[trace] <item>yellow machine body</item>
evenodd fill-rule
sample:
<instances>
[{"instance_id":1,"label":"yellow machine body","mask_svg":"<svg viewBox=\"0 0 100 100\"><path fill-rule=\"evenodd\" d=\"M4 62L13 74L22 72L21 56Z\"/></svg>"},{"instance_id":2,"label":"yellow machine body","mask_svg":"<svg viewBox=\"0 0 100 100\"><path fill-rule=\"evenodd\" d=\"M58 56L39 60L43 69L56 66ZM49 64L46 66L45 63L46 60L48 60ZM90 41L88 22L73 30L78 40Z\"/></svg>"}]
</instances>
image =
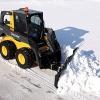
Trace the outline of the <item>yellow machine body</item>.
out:
<instances>
[{"instance_id":1,"label":"yellow machine body","mask_svg":"<svg viewBox=\"0 0 100 100\"><path fill-rule=\"evenodd\" d=\"M2 39L0 41L1 42L8 40L11 41L16 45L17 49L24 48L24 47L29 48L31 48L29 44L15 40L13 37L9 36L6 36L2 37Z\"/></svg>"}]
</instances>

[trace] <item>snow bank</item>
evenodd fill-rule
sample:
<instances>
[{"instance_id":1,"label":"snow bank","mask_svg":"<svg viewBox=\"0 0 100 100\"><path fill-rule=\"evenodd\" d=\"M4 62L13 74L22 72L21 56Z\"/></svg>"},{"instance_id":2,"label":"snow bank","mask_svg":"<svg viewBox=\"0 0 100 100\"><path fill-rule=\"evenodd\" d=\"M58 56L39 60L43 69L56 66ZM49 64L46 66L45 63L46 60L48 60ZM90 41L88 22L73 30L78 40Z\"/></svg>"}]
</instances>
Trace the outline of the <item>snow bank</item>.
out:
<instances>
[{"instance_id":1,"label":"snow bank","mask_svg":"<svg viewBox=\"0 0 100 100\"><path fill-rule=\"evenodd\" d=\"M93 51L92 50L88 51L86 51L79 49L75 55L73 59L67 67L65 71L63 72L59 82L58 85L58 91L57 89L58 94L64 94L69 91L73 91L73 90L78 92L83 91L85 91L91 93L95 93L99 95L100 93L100 62L97 60L95 55ZM66 47L64 51L64 52L67 58L69 56L68 53L72 54L72 49L68 47Z\"/></svg>"}]
</instances>

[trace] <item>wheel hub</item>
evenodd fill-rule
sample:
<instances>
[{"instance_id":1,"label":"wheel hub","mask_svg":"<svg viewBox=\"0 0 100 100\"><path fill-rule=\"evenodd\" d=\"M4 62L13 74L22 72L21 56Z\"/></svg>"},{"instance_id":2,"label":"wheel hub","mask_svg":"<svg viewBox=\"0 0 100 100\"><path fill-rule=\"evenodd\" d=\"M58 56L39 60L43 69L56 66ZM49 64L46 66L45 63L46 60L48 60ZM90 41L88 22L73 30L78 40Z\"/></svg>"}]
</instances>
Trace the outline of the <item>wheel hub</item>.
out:
<instances>
[{"instance_id":1,"label":"wheel hub","mask_svg":"<svg viewBox=\"0 0 100 100\"><path fill-rule=\"evenodd\" d=\"M4 46L2 46L2 52L4 56L8 56L7 55L8 51L7 53L7 48Z\"/></svg>"},{"instance_id":2,"label":"wheel hub","mask_svg":"<svg viewBox=\"0 0 100 100\"><path fill-rule=\"evenodd\" d=\"M19 54L18 57L19 62L23 65L25 64L25 58L23 54Z\"/></svg>"}]
</instances>

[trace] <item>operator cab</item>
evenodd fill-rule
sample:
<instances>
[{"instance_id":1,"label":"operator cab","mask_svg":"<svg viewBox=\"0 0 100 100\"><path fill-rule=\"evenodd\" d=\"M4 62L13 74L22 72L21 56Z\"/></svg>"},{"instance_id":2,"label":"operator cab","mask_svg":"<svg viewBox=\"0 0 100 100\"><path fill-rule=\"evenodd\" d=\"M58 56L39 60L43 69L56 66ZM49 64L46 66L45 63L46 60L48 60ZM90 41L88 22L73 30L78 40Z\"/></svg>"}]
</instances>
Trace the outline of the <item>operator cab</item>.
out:
<instances>
[{"instance_id":1,"label":"operator cab","mask_svg":"<svg viewBox=\"0 0 100 100\"><path fill-rule=\"evenodd\" d=\"M32 10L31 10L26 7L27 8L21 8L17 10L9 11L2 11L1 14L2 12L1 16L2 14L1 18L2 17L3 24L9 27L11 31L18 32L22 34L23 36L23 34L27 34L33 37L34 37L34 39L38 40L41 36L43 32L44 28L43 13L43 12Z\"/></svg>"}]
</instances>

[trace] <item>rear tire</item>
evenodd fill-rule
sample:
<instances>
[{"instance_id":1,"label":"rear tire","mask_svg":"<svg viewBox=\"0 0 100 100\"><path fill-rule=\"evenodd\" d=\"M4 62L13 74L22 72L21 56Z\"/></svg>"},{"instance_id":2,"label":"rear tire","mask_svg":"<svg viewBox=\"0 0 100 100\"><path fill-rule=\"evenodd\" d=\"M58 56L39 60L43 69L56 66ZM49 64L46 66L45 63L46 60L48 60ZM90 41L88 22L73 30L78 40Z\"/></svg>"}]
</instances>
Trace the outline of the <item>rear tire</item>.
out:
<instances>
[{"instance_id":1,"label":"rear tire","mask_svg":"<svg viewBox=\"0 0 100 100\"><path fill-rule=\"evenodd\" d=\"M27 68L31 68L34 63L34 55L32 55L31 50L26 48L22 48L18 50L17 49L16 56L16 60L20 68L26 69Z\"/></svg>"},{"instance_id":2,"label":"rear tire","mask_svg":"<svg viewBox=\"0 0 100 100\"><path fill-rule=\"evenodd\" d=\"M0 43L0 52L2 57L7 60L12 59L15 57L16 48L15 44L11 41L7 41L9 40L5 41L4 41Z\"/></svg>"}]
</instances>

